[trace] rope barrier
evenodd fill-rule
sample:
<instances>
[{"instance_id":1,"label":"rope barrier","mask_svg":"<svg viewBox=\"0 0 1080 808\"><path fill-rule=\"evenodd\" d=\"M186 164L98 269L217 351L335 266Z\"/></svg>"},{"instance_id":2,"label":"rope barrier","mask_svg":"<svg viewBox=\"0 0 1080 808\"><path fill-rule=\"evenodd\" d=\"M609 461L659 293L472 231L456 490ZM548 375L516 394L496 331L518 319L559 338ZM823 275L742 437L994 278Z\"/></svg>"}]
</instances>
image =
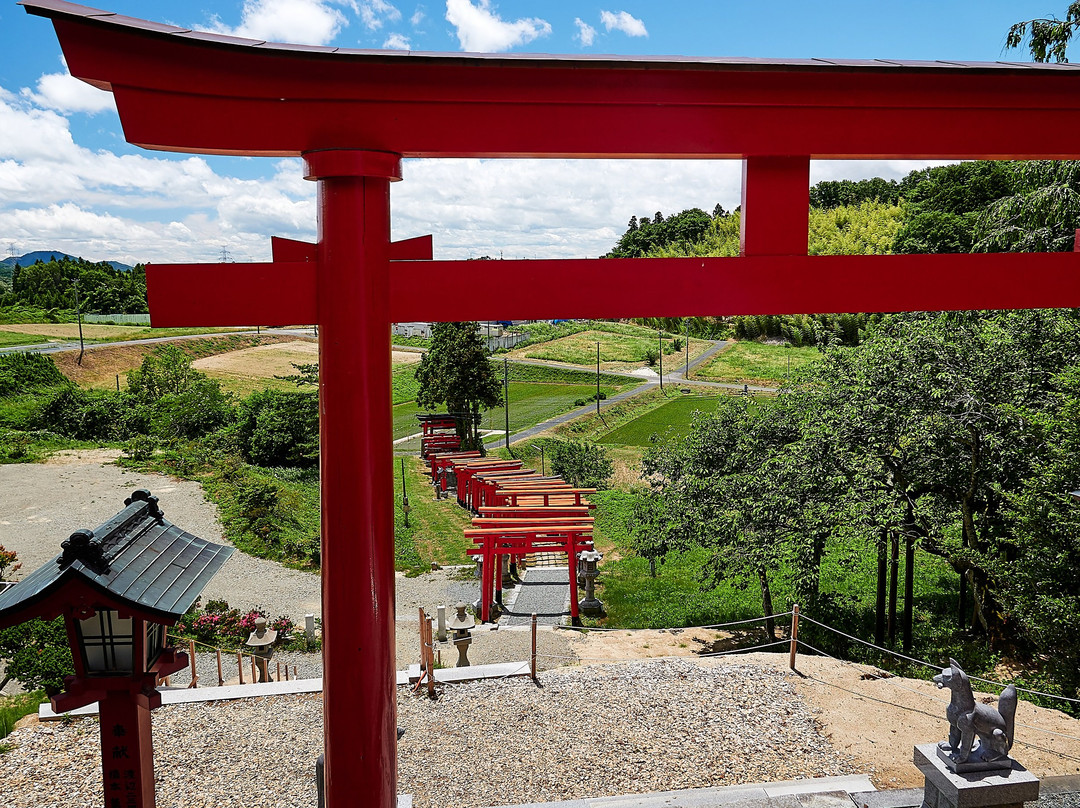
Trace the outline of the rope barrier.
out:
<instances>
[{"instance_id":1,"label":"rope barrier","mask_svg":"<svg viewBox=\"0 0 1080 808\"><path fill-rule=\"evenodd\" d=\"M596 632L624 632L628 633L639 631L682 631L696 629L717 629L757 622L762 622L773 619L791 616L794 613L790 610L785 612L762 617L753 618L725 623L669 628L623 628L587 627L564 625L554 625L555 629L575 631L583 633Z\"/></svg>"},{"instance_id":2,"label":"rope barrier","mask_svg":"<svg viewBox=\"0 0 1080 808\"><path fill-rule=\"evenodd\" d=\"M938 699L933 696L906 686L894 680L901 677L889 676L881 676L871 671L870 675L879 680L888 682L890 685L927 699L934 701L940 704L948 704L950 700L944 699ZM1049 735L1051 735L1074 741L1080 742L1080 737L1064 734L1038 727L1016 722L1014 726ZM796 640L799 644L817 653L838 661L844 661L810 645L800 640ZM866 698L878 701L878 699L867 695ZM1062 757L1071 757L1063 753L1062 753ZM897 705L904 709L915 709L913 708L908 708ZM847 691L849 692L856 693L856 691ZM1043 750L1046 751L1055 751L1053 750ZM811 677L818 681L815 677Z\"/></svg>"},{"instance_id":3,"label":"rope barrier","mask_svg":"<svg viewBox=\"0 0 1080 808\"><path fill-rule=\"evenodd\" d=\"M725 651L696 654L695 656L700 658L713 657L748 652L764 648L773 647L777 645L786 645L790 641L785 639L760 645L748 647L743 647L731 649Z\"/></svg>"},{"instance_id":4,"label":"rope barrier","mask_svg":"<svg viewBox=\"0 0 1080 808\"><path fill-rule=\"evenodd\" d=\"M853 641L870 647L893 656L940 671L941 666L899 653L885 647L879 646L862 639L843 632L828 625L815 620L804 614L800 614L800 619L812 623Z\"/></svg>"},{"instance_id":5,"label":"rope barrier","mask_svg":"<svg viewBox=\"0 0 1080 808\"><path fill-rule=\"evenodd\" d=\"M928 667L935 670L940 671L942 666L902 654L893 650L882 647L846 633L811 618L804 614L800 614L800 619L805 620L842 636L848 639L895 657ZM1080 704L1080 699L1038 691L1013 685L1017 691L1034 695ZM981 677L969 675L969 679L992 685L1004 689L1007 685Z\"/></svg>"}]
</instances>

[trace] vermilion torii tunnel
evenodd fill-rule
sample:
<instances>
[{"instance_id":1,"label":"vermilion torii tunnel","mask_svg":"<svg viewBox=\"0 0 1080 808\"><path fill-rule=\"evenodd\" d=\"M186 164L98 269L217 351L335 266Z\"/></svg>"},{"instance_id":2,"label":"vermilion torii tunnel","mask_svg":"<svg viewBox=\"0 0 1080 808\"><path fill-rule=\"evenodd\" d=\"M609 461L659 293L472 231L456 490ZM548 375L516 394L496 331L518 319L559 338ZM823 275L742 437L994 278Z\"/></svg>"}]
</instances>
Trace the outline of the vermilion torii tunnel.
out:
<instances>
[{"instance_id":1,"label":"vermilion torii tunnel","mask_svg":"<svg viewBox=\"0 0 1080 808\"><path fill-rule=\"evenodd\" d=\"M216 35L133 19L56 0L25 0L26 11L52 19L72 75L114 94L127 140L144 148L208 154L303 157L305 177L318 182L318 244L276 243L274 263L151 266L146 273L154 326L316 322L320 328L320 378L326 787L331 808L359 804L391 808L396 795L396 745L389 323L414 320L664 316L1080 306L1080 254L807 256L809 164L811 159L1080 159L1080 68L1070 65L805 59L780 60L584 57L386 52L286 45ZM464 261L407 262L429 257L424 244L390 244L389 181L400 179L402 157L739 159L744 164L742 250L738 258L502 261L499 284L442 286L437 296L423 294L425 276L462 271ZM663 286L647 282L662 272Z\"/></svg>"}]
</instances>

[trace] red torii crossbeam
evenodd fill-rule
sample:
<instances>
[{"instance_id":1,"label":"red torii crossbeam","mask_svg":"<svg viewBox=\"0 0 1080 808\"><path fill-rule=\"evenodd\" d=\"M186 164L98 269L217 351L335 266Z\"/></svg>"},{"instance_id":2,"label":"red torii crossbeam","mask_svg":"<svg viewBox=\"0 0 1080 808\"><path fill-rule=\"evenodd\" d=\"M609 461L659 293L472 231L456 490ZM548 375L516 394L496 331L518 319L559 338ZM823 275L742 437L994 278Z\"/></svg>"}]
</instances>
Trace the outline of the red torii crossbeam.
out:
<instances>
[{"instance_id":1,"label":"red torii crossbeam","mask_svg":"<svg viewBox=\"0 0 1080 808\"><path fill-rule=\"evenodd\" d=\"M314 322L320 326L320 375L326 792L329 808L351 806L360 794L372 808L393 808L396 792L396 730L394 676L394 606L389 325L392 321L664 316L1080 306L1080 253L1013 255L807 256L808 183L810 159L1080 159L1080 68L1072 65L844 60L762 60L429 54L278 45L155 24L57 0L25 0L27 12L51 18L72 75L113 93L128 141L147 148L190 153L304 157L305 177L318 183L318 246L281 244L272 263L149 267L147 275L153 325L237 325ZM421 295L425 273L461 273L465 262L392 262L389 182L400 178L402 157L706 158L743 160L742 253L739 258L500 262L501 284L449 284L436 296Z\"/></svg>"}]
</instances>

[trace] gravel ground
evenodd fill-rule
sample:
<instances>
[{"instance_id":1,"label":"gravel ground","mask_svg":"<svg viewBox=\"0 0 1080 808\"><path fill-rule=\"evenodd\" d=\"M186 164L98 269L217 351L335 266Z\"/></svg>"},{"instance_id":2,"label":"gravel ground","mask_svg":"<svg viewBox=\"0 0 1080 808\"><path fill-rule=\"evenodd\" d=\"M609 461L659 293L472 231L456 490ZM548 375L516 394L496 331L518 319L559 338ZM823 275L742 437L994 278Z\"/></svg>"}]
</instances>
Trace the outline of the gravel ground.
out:
<instances>
[{"instance_id":1,"label":"gravel ground","mask_svg":"<svg viewBox=\"0 0 1080 808\"><path fill-rule=\"evenodd\" d=\"M542 674L539 688L527 680L499 680L446 687L437 701L398 689L398 719L406 733L399 745L399 788L414 795L416 808L460 808L854 773L850 760L831 748L785 674L759 667L712 660L667 659L562 669ZM314 807L313 763L321 747L321 696L314 694L163 707L153 717L159 807L164 808ZM22 728L9 737L17 748L0 757L5 804L13 808L54 808L97 805L101 796L96 720L83 720ZM450 763L465 760L469 763L467 777L450 774Z\"/></svg>"},{"instance_id":2,"label":"gravel ground","mask_svg":"<svg viewBox=\"0 0 1080 808\"><path fill-rule=\"evenodd\" d=\"M185 530L210 541L226 544L215 506L207 502L198 483L173 479L162 475L131 472L114 465L101 465L117 453L94 450L62 453L46 463L0 465L0 545L17 552L23 567L17 575L25 575L44 564L60 553L60 543L79 527L95 528L123 508L124 499L135 489L146 488L157 496L167 519ZM288 615L303 625L304 614L321 612L320 577L238 552L234 554L203 591L203 599L223 599L240 608L263 606L276 615Z\"/></svg>"},{"instance_id":3,"label":"gravel ground","mask_svg":"<svg viewBox=\"0 0 1080 808\"><path fill-rule=\"evenodd\" d=\"M79 527L96 527L123 507L123 499L137 488L146 488L159 497L167 518L195 535L226 544L215 506L206 500L198 483L181 481L162 475L130 472L108 462L117 453L96 450L62 453L48 463L0 466L0 544L17 552L23 566L16 578L50 561L59 551L59 544ZM319 577L236 552L204 590L203 600L220 598L239 608L264 607L274 615L289 615L302 627L305 613L321 615L321 585ZM446 568L410 578L399 573L396 579L397 667L404 668L418 660L418 607L422 607L434 618L438 604L451 607L459 601L474 602L479 594L479 582L469 574L470 568ZM469 653L474 664L524 660L530 655L528 633L506 631L478 634ZM571 646L575 637L541 632L538 642L540 653L572 658ZM316 655L290 655L289 664L298 666L301 678L321 676L321 662ZM217 683L216 655L200 654L196 664L203 683ZM225 680L237 677L235 656L223 661ZM448 665L457 658L455 650L448 644L439 647ZM544 669L563 663L562 659L542 659L537 667ZM173 684L187 685L187 673L173 677ZM18 683L11 683L5 691L15 692Z\"/></svg>"}]
</instances>

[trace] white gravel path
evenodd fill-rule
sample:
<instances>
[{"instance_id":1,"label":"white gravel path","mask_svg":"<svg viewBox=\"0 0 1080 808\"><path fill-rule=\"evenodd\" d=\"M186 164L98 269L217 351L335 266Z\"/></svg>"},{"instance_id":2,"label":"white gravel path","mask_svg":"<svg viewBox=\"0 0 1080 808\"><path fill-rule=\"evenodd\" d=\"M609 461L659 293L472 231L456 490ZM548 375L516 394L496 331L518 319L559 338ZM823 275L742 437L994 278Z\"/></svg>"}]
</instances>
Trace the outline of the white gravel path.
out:
<instances>
[{"instance_id":1,"label":"white gravel path","mask_svg":"<svg viewBox=\"0 0 1080 808\"><path fill-rule=\"evenodd\" d=\"M166 518L185 530L207 540L229 545L223 534L216 508L204 498L200 484L156 474L142 474L101 462L110 460L108 451L94 450L63 454L44 464L12 464L0 466L0 544L18 554L22 567L15 579L43 565L60 552L60 543L79 527L95 528L124 507L123 501L135 489L145 488L158 497ZM320 577L239 553L235 553L204 590L203 599L223 599L240 608L263 606L275 614L288 615L302 625L305 613L321 614Z\"/></svg>"}]
</instances>

